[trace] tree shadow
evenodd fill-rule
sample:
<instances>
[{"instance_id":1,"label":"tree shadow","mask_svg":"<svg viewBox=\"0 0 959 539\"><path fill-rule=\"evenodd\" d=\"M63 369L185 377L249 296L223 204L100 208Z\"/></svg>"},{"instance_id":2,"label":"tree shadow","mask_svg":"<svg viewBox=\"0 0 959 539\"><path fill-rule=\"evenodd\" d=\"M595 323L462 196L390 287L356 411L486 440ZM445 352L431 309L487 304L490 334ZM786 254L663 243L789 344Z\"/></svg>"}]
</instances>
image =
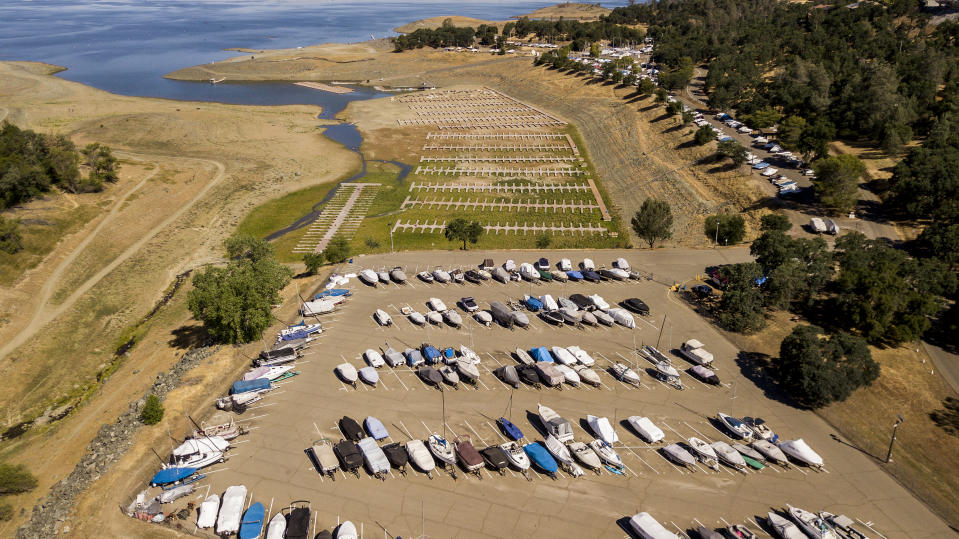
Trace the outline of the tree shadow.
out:
<instances>
[{"instance_id":1,"label":"tree shadow","mask_svg":"<svg viewBox=\"0 0 959 539\"><path fill-rule=\"evenodd\" d=\"M690 139L676 146L675 149L685 149L692 148L697 146L697 145L695 141L696 140Z\"/></svg>"},{"instance_id":2,"label":"tree shadow","mask_svg":"<svg viewBox=\"0 0 959 539\"><path fill-rule=\"evenodd\" d=\"M672 117L669 113L664 113L649 122L651 123L657 123L668 119Z\"/></svg>"},{"instance_id":3,"label":"tree shadow","mask_svg":"<svg viewBox=\"0 0 959 539\"><path fill-rule=\"evenodd\" d=\"M200 346L209 341L209 336L205 328L201 325L194 324L192 325L185 325L175 329L170 334L174 337L168 341L168 345L178 349L188 349Z\"/></svg>"},{"instance_id":4,"label":"tree shadow","mask_svg":"<svg viewBox=\"0 0 959 539\"><path fill-rule=\"evenodd\" d=\"M677 123L676 125L670 127L663 131L663 133L672 133L681 130L686 127L686 125L681 123Z\"/></svg>"},{"instance_id":5,"label":"tree shadow","mask_svg":"<svg viewBox=\"0 0 959 539\"><path fill-rule=\"evenodd\" d=\"M768 354L758 352L740 351L735 360L741 374L762 391L765 397L797 409L805 409L782 389L779 385L767 372L771 358Z\"/></svg>"},{"instance_id":6,"label":"tree shadow","mask_svg":"<svg viewBox=\"0 0 959 539\"><path fill-rule=\"evenodd\" d=\"M658 107L659 105L655 104L648 105L639 109L640 112L648 112Z\"/></svg>"}]
</instances>

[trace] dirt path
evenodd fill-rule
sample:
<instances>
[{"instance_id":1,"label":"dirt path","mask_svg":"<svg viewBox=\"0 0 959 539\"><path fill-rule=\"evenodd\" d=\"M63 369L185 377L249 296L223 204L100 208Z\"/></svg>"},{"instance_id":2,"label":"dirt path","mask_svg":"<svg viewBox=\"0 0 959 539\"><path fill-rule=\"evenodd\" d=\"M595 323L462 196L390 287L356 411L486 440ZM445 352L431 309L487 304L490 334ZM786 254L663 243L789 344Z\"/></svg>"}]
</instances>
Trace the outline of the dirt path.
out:
<instances>
[{"instance_id":1,"label":"dirt path","mask_svg":"<svg viewBox=\"0 0 959 539\"><path fill-rule=\"evenodd\" d=\"M159 166L119 199L109 213L97 226L57 267L44 284L39 299L35 302L36 311L28 324L0 349L0 360L26 342L46 325L69 309L78 299L118 266L135 254L158 233L179 218L214 187L219 183L225 173L225 166L218 161L196 158L185 158L170 156L158 156L165 158L198 161L211 165L217 169L217 174L206 186L184 205L158 225L151 229L99 271L80 285L60 305L52 306L48 304L56 289L56 284L64 272L91 241L96 237L100 230L116 216L127 199L149 181L158 170ZM122 152L131 155L138 155L131 152Z\"/></svg>"}]
</instances>

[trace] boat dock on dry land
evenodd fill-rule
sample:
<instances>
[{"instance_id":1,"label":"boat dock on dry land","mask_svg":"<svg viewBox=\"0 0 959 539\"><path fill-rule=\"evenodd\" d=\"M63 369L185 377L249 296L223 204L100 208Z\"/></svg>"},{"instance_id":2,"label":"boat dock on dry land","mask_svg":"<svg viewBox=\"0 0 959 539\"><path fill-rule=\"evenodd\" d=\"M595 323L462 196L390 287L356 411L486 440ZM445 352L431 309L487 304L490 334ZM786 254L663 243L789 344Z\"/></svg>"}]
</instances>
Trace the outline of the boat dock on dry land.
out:
<instances>
[{"instance_id":1,"label":"boat dock on dry land","mask_svg":"<svg viewBox=\"0 0 959 539\"><path fill-rule=\"evenodd\" d=\"M296 85L337 94L345 94L352 93L353 89L341 86L334 86L318 82L296 82L295 85Z\"/></svg>"}]
</instances>

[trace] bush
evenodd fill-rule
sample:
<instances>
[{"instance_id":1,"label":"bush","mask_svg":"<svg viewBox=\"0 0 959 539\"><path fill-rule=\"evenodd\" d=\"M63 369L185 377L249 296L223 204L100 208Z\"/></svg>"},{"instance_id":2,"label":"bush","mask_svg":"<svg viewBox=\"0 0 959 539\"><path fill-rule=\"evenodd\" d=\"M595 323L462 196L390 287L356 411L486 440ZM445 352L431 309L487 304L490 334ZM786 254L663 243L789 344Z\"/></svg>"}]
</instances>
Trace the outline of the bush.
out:
<instances>
[{"instance_id":1,"label":"bush","mask_svg":"<svg viewBox=\"0 0 959 539\"><path fill-rule=\"evenodd\" d=\"M14 219L7 219L0 215L0 252L4 252L10 254L14 254L22 249L22 238L19 229L20 220Z\"/></svg>"},{"instance_id":2,"label":"bush","mask_svg":"<svg viewBox=\"0 0 959 539\"><path fill-rule=\"evenodd\" d=\"M745 221L742 215L736 214L717 214L706 218L704 230L705 234L711 239L719 244L726 245L735 244L741 242L746 235Z\"/></svg>"},{"instance_id":3,"label":"bush","mask_svg":"<svg viewBox=\"0 0 959 539\"><path fill-rule=\"evenodd\" d=\"M37 486L37 480L29 470L23 465L0 464L0 494L16 494L30 491Z\"/></svg>"},{"instance_id":4,"label":"bush","mask_svg":"<svg viewBox=\"0 0 959 539\"><path fill-rule=\"evenodd\" d=\"M545 232L537 237L535 244L537 248L544 249L548 248L552 244L552 239L550 235Z\"/></svg>"},{"instance_id":5,"label":"bush","mask_svg":"<svg viewBox=\"0 0 959 539\"><path fill-rule=\"evenodd\" d=\"M715 134L710 125L703 125L697 129L694 135L694 139L695 143L702 146L706 144L715 139Z\"/></svg>"},{"instance_id":6,"label":"bush","mask_svg":"<svg viewBox=\"0 0 959 539\"><path fill-rule=\"evenodd\" d=\"M766 214L761 217L761 231L777 231L786 232L791 229L792 225L787 216L780 214Z\"/></svg>"},{"instance_id":7,"label":"bush","mask_svg":"<svg viewBox=\"0 0 959 539\"><path fill-rule=\"evenodd\" d=\"M0 521L6 521L10 520L13 516L13 507L8 503L0 503Z\"/></svg>"},{"instance_id":8,"label":"bush","mask_svg":"<svg viewBox=\"0 0 959 539\"><path fill-rule=\"evenodd\" d=\"M374 250L380 247L380 244L376 239L372 238L367 238L364 243L369 249Z\"/></svg>"},{"instance_id":9,"label":"bush","mask_svg":"<svg viewBox=\"0 0 959 539\"><path fill-rule=\"evenodd\" d=\"M322 253L317 253L307 253L303 258L307 273L311 275L315 275L324 262L324 257Z\"/></svg>"},{"instance_id":10,"label":"bush","mask_svg":"<svg viewBox=\"0 0 959 539\"><path fill-rule=\"evenodd\" d=\"M345 262L350 257L351 251L349 243L344 236L334 236L330 241L325 250L324 248L323 254L327 262L333 264Z\"/></svg>"},{"instance_id":11,"label":"bush","mask_svg":"<svg viewBox=\"0 0 959 539\"><path fill-rule=\"evenodd\" d=\"M141 422L147 425L154 425L160 422L164 415L164 406L158 397L152 394L147 397L147 398L143 408L140 414L140 418Z\"/></svg>"}]
</instances>

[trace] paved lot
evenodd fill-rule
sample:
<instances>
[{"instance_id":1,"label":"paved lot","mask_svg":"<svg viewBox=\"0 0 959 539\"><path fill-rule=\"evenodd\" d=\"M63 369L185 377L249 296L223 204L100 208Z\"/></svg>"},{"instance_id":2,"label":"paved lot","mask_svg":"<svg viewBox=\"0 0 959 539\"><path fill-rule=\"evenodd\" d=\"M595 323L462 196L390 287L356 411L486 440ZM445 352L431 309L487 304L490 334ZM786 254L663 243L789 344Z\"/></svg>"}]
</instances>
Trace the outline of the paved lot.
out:
<instances>
[{"instance_id":1,"label":"paved lot","mask_svg":"<svg viewBox=\"0 0 959 539\"><path fill-rule=\"evenodd\" d=\"M448 537L623 537L622 518L641 510L648 511L674 531L738 522L767 537L759 517L786 504L847 514L873 524L872 537L931 537L952 535L946 526L882 471L875 461L831 437L834 431L816 416L768 399L740 373L734 359L738 351L659 281L591 284L427 285L415 280L411 284L370 287L353 282L354 295L339 311L322 319L326 329L297 367L301 374L289 380L238 418L252 433L236 440L228 461L209 470L198 491L222 493L228 485L243 484L274 513L291 500L309 500L316 511L317 530L346 518L363 527L365 536L419 536ZM482 479L460 473L457 480L442 472L431 479L413 470L404 477L395 471L384 481L338 473L335 481L317 475L303 451L318 437L341 438L335 422L345 414L360 420L371 414L385 423L393 441L407 442L406 431L419 439L443 430L442 393L421 383L407 367L381 369L380 387L349 387L337 380L332 368L346 360L359 367L363 350L388 343L399 350L429 342L439 347L467 344L483 356L479 385L445 392L447 433L470 435L477 447L504 441L492 421L505 413L512 394L512 419L532 442L544 439L533 416L540 401L573 422L577 441L590 441L585 425L586 413L610 417L622 441L616 446L627 467L623 477L606 471L574 479L560 472L558 481L535 473L529 482L517 473L482 472ZM452 307L461 296L474 296L481 307L531 292L535 294L599 293L611 303L630 297L642 297L652 308L651 316L640 320L635 331L620 327L587 329L555 328L535 319L529 331L469 324L461 329L415 327L396 311L407 304L425 313L428 298L436 296ZM678 468L620 424L629 415L646 415L663 428L670 443L695 435L710 441L729 439L709 418L721 410L736 416L762 416L784 438L802 437L826 460L823 472L792 466L741 473L730 469L689 471ZM603 371L601 388L533 389L525 385L512 392L488 371L515 361L508 355L515 347L580 345L597 360L596 371L614 361L630 361L643 371L641 388L627 387ZM661 333L661 350L671 350L690 337L699 338L715 356L722 387L706 386L684 375L686 389L680 392L655 380L644 370L651 365L634 354L635 345L658 342ZM657 274L659 280L685 281L701 272L704 264L743 260L749 255L741 249L713 251L604 252L590 257L601 265L622 254L634 267ZM481 259L533 261L534 253L443 253L364 257L355 268L405 265L411 277L428 262L474 267ZM393 327L378 328L371 316L377 307L396 315ZM688 368L689 364L675 356L674 365ZM569 257L577 261L590 254L578 252ZM549 253L553 262L566 254Z\"/></svg>"}]
</instances>

